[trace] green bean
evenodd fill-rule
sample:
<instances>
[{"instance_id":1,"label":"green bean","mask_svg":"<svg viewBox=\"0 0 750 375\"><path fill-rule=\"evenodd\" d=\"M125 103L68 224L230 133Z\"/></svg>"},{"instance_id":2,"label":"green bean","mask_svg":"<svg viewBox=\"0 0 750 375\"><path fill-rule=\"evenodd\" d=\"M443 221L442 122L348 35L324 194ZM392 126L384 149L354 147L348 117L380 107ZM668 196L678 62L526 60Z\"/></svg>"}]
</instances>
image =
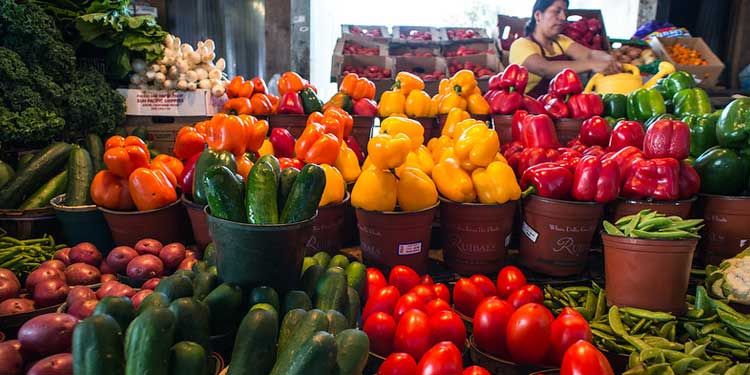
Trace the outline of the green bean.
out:
<instances>
[{"instance_id":1,"label":"green bean","mask_svg":"<svg viewBox=\"0 0 750 375\"><path fill-rule=\"evenodd\" d=\"M619 236L624 237L625 235L620 229L613 225L609 222L605 220L602 223L604 229L607 234L614 236Z\"/></svg>"},{"instance_id":2,"label":"green bean","mask_svg":"<svg viewBox=\"0 0 750 375\"><path fill-rule=\"evenodd\" d=\"M704 316L705 310L701 309L700 309L690 309L685 315L685 317L695 319L699 319Z\"/></svg>"},{"instance_id":3,"label":"green bean","mask_svg":"<svg viewBox=\"0 0 750 375\"><path fill-rule=\"evenodd\" d=\"M609 324L614 333L618 336L623 336L627 335L626 330L622 322L618 306L612 306L608 313L608 318Z\"/></svg>"},{"instance_id":4,"label":"green bean","mask_svg":"<svg viewBox=\"0 0 750 375\"><path fill-rule=\"evenodd\" d=\"M606 296L604 290L600 290L598 294L597 299L596 308L594 316L594 320L599 320L604 314L606 310Z\"/></svg>"},{"instance_id":5,"label":"green bean","mask_svg":"<svg viewBox=\"0 0 750 375\"><path fill-rule=\"evenodd\" d=\"M674 223L671 219L663 217L658 217L646 220L643 220L638 224L636 228L640 230L645 230L645 231L658 229L669 226Z\"/></svg>"},{"instance_id":6,"label":"green bean","mask_svg":"<svg viewBox=\"0 0 750 375\"><path fill-rule=\"evenodd\" d=\"M699 368L695 371L690 373L692 375L701 375L712 374L714 369L715 369L720 366L720 362L711 362Z\"/></svg>"},{"instance_id":7,"label":"green bean","mask_svg":"<svg viewBox=\"0 0 750 375\"><path fill-rule=\"evenodd\" d=\"M711 323L704 326L699 331L700 335L706 335L710 333L714 333L715 330L720 330L720 329L725 326L721 323L715 322L716 323Z\"/></svg>"},{"instance_id":8,"label":"green bean","mask_svg":"<svg viewBox=\"0 0 750 375\"><path fill-rule=\"evenodd\" d=\"M617 338L606 333L596 329L592 329L592 335L600 338L605 340L609 340L613 342L615 342Z\"/></svg>"},{"instance_id":9,"label":"green bean","mask_svg":"<svg viewBox=\"0 0 750 375\"><path fill-rule=\"evenodd\" d=\"M675 316L671 314L662 312L657 312L638 308L630 307L622 307L620 311L639 318L643 318L654 321L659 322L665 322L675 320Z\"/></svg>"},{"instance_id":10,"label":"green bean","mask_svg":"<svg viewBox=\"0 0 750 375\"><path fill-rule=\"evenodd\" d=\"M630 333L633 334L637 334L642 330L645 325L647 321L648 320L641 318L638 322L631 330Z\"/></svg>"},{"instance_id":11,"label":"green bean","mask_svg":"<svg viewBox=\"0 0 750 375\"><path fill-rule=\"evenodd\" d=\"M623 232L625 236L630 236L633 231L637 226L640 220L641 214L642 211L635 215L637 216L631 221L630 221L628 225L624 227Z\"/></svg>"},{"instance_id":12,"label":"green bean","mask_svg":"<svg viewBox=\"0 0 750 375\"><path fill-rule=\"evenodd\" d=\"M750 346L750 345L739 341L734 338L730 337L723 336L718 334L709 334L708 336L717 342L721 345L725 347L736 349L743 349L747 350Z\"/></svg>"},{"instance_id":13,"label":"green bean","mask_svg":"<svg viewBox=\"0 0 750 375\"><path fill-rule=\"evenodd\" d=\"M617 220L616 220L614 224L619 227L620 226L626 225L630 223L636 216L636 214L632 214L634 215L629 215L622 217Z\"/></svg>"},{"instance_id":14,"label":"green bean","mask_svg":"<svg viewBox=\"0 0 750 375\"><path fill-rule=\"evenodd\" d=\"M679 230L660 232L651 232L635 229L631 231L632 237L646 239L682 239L691 237L692 238L700 238L700 236L686 231Z\"/></svg>"},{"instance_id":15,"label":"green bean","mask_svg":"<svg viewBox=\"0 0 750 375\"><path fill-rule=\"evenodd\" d=\"M596 308L596 295L589 289L586 294L584 305L584 312L585 312L584 316L589 322L593 318Z\"/></svg>"},{"instance_id":16,"label":"green bean","mask_svg":"<svg viewBox=\"0 0 750 375\"><path fill-rule=\"evenodd\" d=\"M682 344L671 341L662 337L654 336L648 336L643 339L645 343L654 347L661 349L667 349L680 351L684 350L684 346Z\"/></svg>"}]
</instances>

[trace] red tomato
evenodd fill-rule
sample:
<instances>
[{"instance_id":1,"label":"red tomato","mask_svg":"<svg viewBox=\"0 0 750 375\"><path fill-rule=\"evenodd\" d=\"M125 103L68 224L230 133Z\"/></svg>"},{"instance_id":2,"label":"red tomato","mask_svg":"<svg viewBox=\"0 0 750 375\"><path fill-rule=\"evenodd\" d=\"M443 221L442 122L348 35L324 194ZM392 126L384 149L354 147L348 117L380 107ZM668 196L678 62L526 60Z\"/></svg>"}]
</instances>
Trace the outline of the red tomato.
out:
<instances>
[{"instance_id":1,"label":"red tomato","mask_svg":"<svg viewBox=\"0 0 750 375\"><path fill-rule=\"evenodd\" d=\"M425 309L428 315L431 316L441 311L452 311L450 305L444 299L436 298L431 301L425 305Z\"/></svg>"},{"instance_id":2,"label":"red tomato","mask_svg":"<svg viewBox=\"0 0 750 375\"><path fill-rule=\"evenodd\" d=\"M519 364L542 364L550 345L550 332L552 321L552 315L547 308L539 304L531 303L522 306L514 312L511 316L506 329L506 343L508 351L512 359Z\"/></svg>"},{"instance_id":3,"label":"red tomato","mask_svg":"<svg viewBox=\"0 0 750 375\"><path fill-rule=\"evenodd\" d=\"M393 286L386 286L366 302L361 317L364 322L370 315L376 312L384 312L388 314L392 314L395 306L400 296L397 288Z\"/></svg>"},{"instance_id":4,"label":"red tomato","mask_svg":"<svg viewBox=\"0 0 750 375\"><path fill-rule=\"evenodd\" d=\"M410 355L406 353L394 353L389 355L380 367L376 375L412 375L416 374L417 368L417 364L414 358Z\"/></svg>"},{"instance_id":5,"label":"red tomato","mask_svg":"<svg viewBox=\"0 0 750 375\"><path fill-rule=\"evenodd\" d=\"M558 318L566 315L572 315L583 318L583 317L578 311L573 308L569 307L565 307L560 313L558 316Z\"/></svg>"},{"instance_id":6,"label":"red tomato","mask_svg":"<svg viewBox=\"0 0 750 375\"><path fill-rule=\"evenodd\" d=\"M415 293L422 301L425 304L437 298L436 294L432 287L420 284L411 289L410 293Z\"/></svg>"},{"instance_id":7,"label":"red tomato","mask_svg":"<svg viewBox=\"0 0 750 375\"><path fill-rule=\"evenodd\" d=\"M465 368L461 375L491 375L489 371L488 371L482 367L478 366L471 366L469 367Z\"/></svg>"},{"instance_id":8,"label":"red tomato","mask_svg":"<svg viewBox=\"0 0 750 375\"><path fill-rule=\"evenodd\" d=\"M527 284L526 279L521 270L514 266L506 266L499 271L497 279L497 292L500 297L504 298L508 298L512 292Z\"/></svg>"},{"instance_id":9,"label":"red tomato","mask_svg":"<svg viewBox=\"0 0 750 375\"><path fill-rule=\"evenodd\" d=\"M513 308L518 308L528 303L537 303L541 304L544 300L544 296L542 290L537 286L533 284L528 284L512 292L507 300L515 307Z\"/></svg>"},{"instance_id":10,"label":"red tomato","mask_svg":"<svg viewBox=\"0 0 750 375\"><path fill-rule=\"evenodd\" d=\"M433 289L437 297L449 303L451 302L450 293L449 289L448 288L445 284L439 283L437 283L433 285Z\"/></svg>"},{"instance_id":11,"label":"red tomato","mask_svg":"<svg viewBox=\"0 0 750 375\"><path fill-rule=\"evenodd\" d=\"M507 353L506 344L506 334L507 326L511 316L514 312L514 308L509 302L502 300L499 297L493 296L484 299L477 308L473 318L473 334L476 345L484 351L495 356L502 357Z\"/></svg>"},{"instance_id":12,"label":"red tomato","mask_svg":"<svg viewBox=\"0 0 750 375\"><path fill-rule=\"evenodd\" d=\"M578 314L569 313L565 314L561 313L554 321L551 326L549 360L556 365L560 364L567 349L580 340L592 342L592 332L586 320Z\"/></svg>"},{"instance_id":13,"label":"red tomato","mask_svg":"<svg viewBox=\"0 0 750 375\"><path fill-rule=\"evenodd\" d=\"M369 267L366 272L367 276L367 280L364 293L368 300L374 295L381 289L387 286L387 282L385 277L381 271L376 268Z\"/></svg>"},{"instance_id":14,"label":"red tomato","mask_svg":"<svg viewBox=\"0 0 750 375\"><path fill-rule=\"evenodd\" d=\"M613 375L614 373L608 361L604 355L594 347L591 343L581 340L572 345L565 353L561 366L560 375Z\"/></svg>"},{"instance_id":15,"label":"red tomato","mask_svg":"<svg viewBox=\"0 0 750 375\"><path fill-rule=\"evenodd\" d=\"M456 310L465 315L470 317L473 316L476 308L485 296L481 289L469 279L465 278L461 278L456 284L453 291L453 296L454 306Z\"/></svg>"},{"instance_id":16,"label":"red tomato","mask_svg":"<svg viewBox=\"0 0 750 375\"><path fill-rule=\"evenodd\" d=\"M391 285L396 286L401 294L404 294L420 283L420 278L418 274L411 268L407 266L400 265L395 267L391 270L389 275L388 282Z\"/></svg>"},{"instance_id":17,"label":"red tomato","mask_svg":"<svg viewBox=\"0 0 750 375\"><path fill-rule=\"evenodd\" d=\"M399 298L393 310L393 316L396 322L398 322L404 314L408 311L412 309L417 309L421 311L426 312L425 305L422 299L414 293L410 292L403 295Z\"/></svg>"},{"instance_id":18,"label":"red tomato","mask_svg":"<svg viewBox=\"0 0 750 375\"><path fill-rule=\"evenodd\" d=\"M424 285L430 286L434 285L434 281L433 280L429 274L426 274L422 276L421 280L421 284Z\"/></svg>"},{"instance_id":19,"label":"red tomato","mask_svg":"<svg viewBox=\"0 0 750 375\"><path fill-rule=\"evenodd\" d=\"M378 312L371 315L365 322L362 328L369 338L370 342L370 351L380 355L385 356L392 352L394 335L395 335L396 323L393 317L383 312Z\"/></svg>"},{"instance_id":20,"label":"red tomato","mask_svg":"<svg viewBox=\"0 0 750 375\"><path fill-rule=\"evenodd\" d=\"M462 372L463 364L461 352L452 342L440 342L428 350L418 363L416 375L443 375L454 374L458 375Z\"/></svg>"},{"instance_id":21,"label":"red tomato","mask_svg":"<svg viewBox=\"0 0 750 375\"><path fill-rule=\"evenodd\" d=\"M485 296L489 296L498 295L496 290L495 285L491 279L483 275L478 274L471 276L470 280L476 284L483 292Z\"/></svg>"},{"instance_id":22,"label":"red tomato","mask_svg":"<svg viewBox=\"0 0 750 375\"><path fill-rule=\"evenodd\" d=\"M430 335L429 318L426 313L416 309L412 309L405 313L397 325L394 341L394 351L407 353L411 355L416 359L421 358L424 353L430 348Z\"/></svg>"},{"instance_id":23,"label":"red tomato","mask_svg":"<svg viewBox=\"0 0 750 375\"><path fill-rule=\"evenodd\" d=\"M454 311L441 311L429 317L429 325L431 332L431 343L435 344L440 342L447 341L451 342L460 348L464 348L466 344L466 327L460 317Z\"/></svg>"}]
</instances>

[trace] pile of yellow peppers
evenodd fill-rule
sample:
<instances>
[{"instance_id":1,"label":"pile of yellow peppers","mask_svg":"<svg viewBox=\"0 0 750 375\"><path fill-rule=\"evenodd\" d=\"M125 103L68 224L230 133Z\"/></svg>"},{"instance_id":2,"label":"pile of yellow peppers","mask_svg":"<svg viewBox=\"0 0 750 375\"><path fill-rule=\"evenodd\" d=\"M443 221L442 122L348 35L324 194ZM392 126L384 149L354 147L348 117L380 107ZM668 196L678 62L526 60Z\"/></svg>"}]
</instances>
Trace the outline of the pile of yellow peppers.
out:
<instances>
[{"instance_id":1,"label":"pile of yellow peppers","mask_svg":"<svg viewBox=\"0 0 750 375\"><path fill-rule=\"evenodd\" d=\"M521 193L515 174L499 151L500 143L496 132L488 127L486 123L471 118L469 113L458 108L451 108L448 114L440 137L431 139L427 147L433 159L432 177L441 195L450 200L463 203L478 202L486 204L503 204L510 200L520 199Z\"/></svg>"},{"instance_id":2,"label":"pile of yellow peppers","mask_svg":"<svg viewBox=\"0 0 750 375\"><path fill-rule=\"evenodd\" d=\"M422 79L412 73L406 72L399 72L396 76L394 85L392 90L383 93L378 104L378 115L383 118L394 115L399 116L405 115L412 118L433 117L437 116L437 104L424 90L425 85Z\"/></svg>"},{"instance_id":3,"label":"pile of yellow peppers","mask_svg":"<svg viewBox=\"0 0 750 375\"><path fill-rule=\"evenodd\" d=\"M419 122L403 117L392 116L384 120L381 124L380 134L372 137L368 143L368 156L363 165L362 171L353 188L351 202L352 206L371 211L395 211L397 206L402 211L418 211L433 206L438 200L437 188L430 175L433 169L433 161L430 152L424 145L424 129Z\"/></svg>"},{"instance_id":4,"label":"pile of yellow peppers","mask_svg":"<svg viewBox=\"0 0 750 375\"><path fill-rule=\"evenodd\" d=\"M443 115L449 113L451 109L456 108L463 110L476 115L486 115L490 114L490 107L488 103L484 98L478 86L476 78L473 72L469 70L460 70L453 75L450 79L444 79L440 82L438 94L432 99L437 105L437 113Z\"/></svg>"}]
</instances>

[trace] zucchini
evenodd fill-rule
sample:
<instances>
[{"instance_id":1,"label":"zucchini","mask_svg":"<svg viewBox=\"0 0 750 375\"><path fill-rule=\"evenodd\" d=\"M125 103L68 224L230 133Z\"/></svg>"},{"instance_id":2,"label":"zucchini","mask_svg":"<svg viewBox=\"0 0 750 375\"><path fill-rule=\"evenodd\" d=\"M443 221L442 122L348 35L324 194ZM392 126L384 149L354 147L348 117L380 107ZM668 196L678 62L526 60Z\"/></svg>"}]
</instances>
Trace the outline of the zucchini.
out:
<instances>
[{"instance_id":1,"label":"zucchini","mask_svg":"<svg viewBox=\"0 0 750 375\"><path fill-rule=\"evenodd\" d=\"M272 373L276 373L277 367L282 367L288 365L295 357L306 341L315 333L321 331L327 331L329 326L329 321L326 313L320 310L315 309L307 312L304 317L296 326L293 332L284 345L279 351L276 365ZM278 374L285 374L284 371Z\"/></svg>"},{"instance_id":2,"label":"zucchini","mask_svg":"<svg viewBox=\"0 0 750 375\"><path fill-rule=\"evenodd\" d=\"M288 292L284 297L282 309L282 314L285 314L290 311L296 309L310 310L312 307L312 303L310 297L303 291L297 290L293 290Z\"/></svg>"},{"instance_id":3,"label":"zucchini","mask_svg":"<svg viewBox=\"0 0 750 375\"><path fill-rule=\"evenodd\" d=\"M308 164L303 167L293 185L282 211L280 219L280 223L294 223L310 219L315 216L325 185L325 174L323 170L320 166L313 164Z\"/></svg>"},{"instance_id":4,"label":"zucchini","mask_svg":"<svg viewBox=\"0 0 750 375\"><path fill-rule=\"evenodd\" d=\"M123 375L125 371L125 364L122 332L117 321L109 315L94 315L81 321L77 324L73 333L72 347L73 363L73 373L80 375L98 375L102 374Z\"/></svg>"},{"instance_id":5,"label":"zucchini","mask_svg":"<svg viewBox=\"0 0 750 375\"><path fill-rule=\"evenodd\" d=\"M280 329L277 349L279 354L286 349L287 345L289 345L291 338L300 322L306 317L307 311L300 309L293 309L285 314Z\"/></svg>"},{"instance_id":6,"label":"zucchini","mask_svg":"<svg viewBox=\"0 0 750 375\"><path fill-rule=\"evenodd\" d=\"M104 146L102 140L100 136L94 133L88 133L85 138L85 147L88 151L91 157L93 167L94 175L99 171L106 169L106 167L103 162Z\"/></svg>"},{"instance_id":7,"label":"zucchini","mask_svg":"<svg viewBox=\"0 0 750 375\"><path fill-rule=\"evenodd\" d=\"M336 366L337 351L335 337L329 333L318 331L304 341L291 359L287 361L277 361L276 365L270 375L302 375L331 374Z\"/></svg>"},{"instance_id":8,"label":"zucchini","mask_svg":"<svg viewBox=\"0 0 750 375\"><path fill-rule=\"evenodd\" d=\"M367 363L369 352L369 341L368 337L363 331L354 329L348 329L335 336L337 351L336 363L337 363L336 375L357 375L362 374Z\"/></svg>"},{"instance_id":9,"label":"zucchini","mask_svg":"<svg viewBox=\"0 0 750 375\"><path fill-rule=\"evenodd\" d=\"M110 316L116 320L122 332L126 331L127 328L135 316L135 310L130 298L122 296L104 296L97 304L93 312L92 316L103 315Z\"/></svg>"},{"instance_id":10,"label":"zucchini","mask_svg":"<svg viewBox=\"0 0 750 375\"><path fill-rule=\"evenodd\" d=\"M12 167L8 164L0 160L0 188L1 188L6 185L9 181L13 179L15 175L15 172Z\"/></svg>"},{"instance_id":11,"label":"zucchini","mask_svg":"<svg viewBox=\"0 0 750 375\"><path fill-rule=\"evenodd\" d=\"M347 318L349 328L356 328L359 317L361 310L361 306L360 295L352 286L347 286L347 297L348 299L347 308L344 314Z\"/></svg>"},{"instance_id":12,"label":"zucchini","mask_svg":"<svg viewBox=\"0 0 750 375\"><path fill-rule=\"evenodd\" d=\"M204 177L206 188L206 198L212 215L219 218L231 221L244 223L247 222L245 215L244 202L245 187L241 176L224 166L218 165L214 165L207 170Z\"/></svg>"},{"instance_id":13,"label":"zucchini","mask_svg":"<svg viewBox=\"0 0 750 375\"><path fill-rule=\"evenodd\" d=\"M167 308L158 307L149 309L136 317L127 329L125 344L126 362L126 375L167 375L170 352L173 342L175 327L175 318L173 313Z\"/></svg>"},{"instance_id":14,"label":"zucchini","mask_svg":"<svg viewBox=\"0 0 750 375\"><path fill-rule=\"evenodd\" d=\"M50 180L36 191L22 203L18 208L23 210L39 208L49 206L51 199L65 192L68 176L68 171L64 170Z\"/></svg>"},{"instance_id":15,"label":"zucchini","mask_svg":"<svg viewBox=\"0 0 750 375\"><path fill-rule=\"evenodd\" d=\"M65 201L65 206L79 206L91 204L91 198L89 193L90 187L94 174L94 169L92 160L88 151L76 145L74 145L70 153L67 170L68 174L67 188L66 192Z\"/></svg>"},{"instance_id":16,"label":"zucchini","mask_svg":"<svg viewBox=\"0 0 750 375\"><path fill-rule=\"evenodd\" d=\"M217 285L218 277L212 273L208 272L199 272L195 277L193 281L193 298L202 301Z\"/></svg>"},{"instance_id":17,"label":"zucchini","mask_svg":"<svg viewBox=\"0 0 750 375\"><path fill-rule=\"evenodd\" d=\"M321 276L316 285L316 289L315 308L325 311L334 310L341 312L345 312L348 303L346 275L344 270L339 267L334 267L329 269Z\"/></svg>"},{"instance_id":18,"label":"zucchini","mask_svg":"<svg viewBox=\"0 0 750 375\"><path fill-rule=\"evenodd\" d=\"M152 292L145 297L137 309L136 316L143 314L146 311L153 308L165 308L169 307L170 303L169 299L164 293L158 292Z\"/></svg>"},{"instance_id":19,"label":"zucchini","mask_svg":"<svg viewBox=\"0 0 750 375\"><path fill-rule=\"evenodd\" d=\"M161 279L160 281L154 290L154 292L160 292L164 294L169 302L185 297L192 297L193 293L193 286L192 282L188 277L180 275L174 275Z\"/></svg>"},{"instance_id":20,"label":"zucchini","mask_svg":"<svg viewBox=\"0 0 750 375\"><path fill-rule=\"evenodd\" d=\"M314 300L316 296L316 288L318 281L326 271L324 267L318 264L310 266L304 273L301 282L302 286L309 297Z\"/></svg>"},{"instance_id":21,"label":"zucchini","mask_svg":"<svg viewBox=\"0 0 750 375\"><path fill-rule=\"evenodd\" d=\"M273 288L266 286L261 286L253 289L250 294L250 300L249 305L252 306L263 303L268 304L272 306L276 312L280 311L279 295Z\"/></svg>"},{"instance_id":22,"label":"zucchini","mask_svg":"<svg viewBox=\"0 0 750 375\"><path fill-rule=\"evenodd\" d=\"M31 192L35 191L62 169L66 162L71 149L71 145L67 143L58 142L50 145L42 150L31 159L25 167L21 168L13 180L6 185L0 192L0 208L17 208ZM49 200L43 205L47 205Z\"/></svg>"},{"instance_id":23,"label":"zucchini","mask_svg":"<svg viewBox=\"0 0 750 375\"><path fill-rule=\"evenodd\" d=\"M283 208L287 200L288 196L295 181L298 176L300 171L296 168L292 167L289 167L281 171L280 179L279 184L278 203L278 207Z\"/></svg>"},{"instance_id":24,"label":"zucchini","mask_svg":"<svg viewBox=\"0 0 750 375\"><path fill-rule=\"evenodd\" d=\"M242 304L243 298L241 289L235 285L224 283L209 293L203 301L208 305L210 311L211 331L214 335L228 332L235 327L242 317Z\"/></svg>"},{"instance_id":25,"label":"zucchini","mask_svg":"<svg viewBox=\"0 0 750 375\"><path fill-rule=\"evenodd\" d=\"M279 224L277 199L278 187L276 175L269 163L261 163L259 160L251 169L247 177L245 200L245 204L247 219L250 224Z\"/></svg>"},{"instance_id":26,"label":"zucchini","mask_svg":"<svg viewBox=\"0 0 750 375\"><path fill-rule=\"evenodd\" d=\"M19 173L22 169L26 167L36 154L37 153L32 152L28 153L27 153L20 156L18 161L17 170Z\"/></svg>"},{"instance_id":27,"label":"zucchini","mask_svg":"<svg viewBox=\"0 0 750 375\"><path fill-rule=\"evenodd\" d=\"M186 341L176 343L170 350L169 369L169 375L204 375L208 374L207 367L207 351L201 346L194 342Z\"/></svg>"},{"instance_id":28,"label":"zucchini","mask_svg":"<svg viewBox=\"0 0 750 375\"><path fill-rule=\"evenodd\" d=\"M276 356L276 345L278 334L278 314L274 311L259 309L250 310L243 319L238 329L232 354L232 358L227 375L267 375L274 366Z\"/></svg>"}]
</instances>

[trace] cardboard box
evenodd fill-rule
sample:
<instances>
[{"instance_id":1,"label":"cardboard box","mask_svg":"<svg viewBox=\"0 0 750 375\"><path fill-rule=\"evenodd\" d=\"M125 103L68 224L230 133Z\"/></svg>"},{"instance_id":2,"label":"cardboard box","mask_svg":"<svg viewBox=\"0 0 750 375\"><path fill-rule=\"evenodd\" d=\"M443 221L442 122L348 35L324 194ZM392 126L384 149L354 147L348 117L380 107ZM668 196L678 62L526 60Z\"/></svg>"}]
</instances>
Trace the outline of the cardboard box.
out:
<instances>
[{"instance_id":1,"label":"cardboard box","mask_svg":"<svg viewBox=\"0 0 750 375\"><path fill-rule=\"evenodd\" d=\"M448 78L447 64L444 58L440 57L396 57L395 71L398 72L405 71L415 73L427 73L429 74L438 71L442 72L445 76L444 78ZM425 86L424 91L433 96L437 94L439 89L439 79L433 80L424 80Z\"/></svg>"},{"instance_id":2,"label":"cardboard box","mask_svg":"<svg viewBox=\"0 0 750 375\"><path fill-rule=\"evenodd\" d=\"M137 89L117 89L118 92L125 97L126 111L126 115L141 116L209 116L218 113L226 99L226 95L222 98L216 98L211 95L210 90L199 89L194 91L143 90Z\"/></svg>"},{"instance_id":3,"label":"cardboard box","mask_svg":"<svg viewBox=\"0 0 750 375\"><path fill-rule=\"evenodd\" d=\"M342 28L342 35L353 35L360 36L365 38L369 38L382 41L390 40L392 37L387 27L382 25L361 25L345 24L341 26ZM377 36L372 36L373 32Z\"/></svg>"},{"instance_id":4,"label":"cardboard box","mask_svg":"<svg viewBox=\"0 0 750 375\"><path fill-rule=\"evenodd\" d=\"M429 56L440 56L441 52L440 45L431 43L430 44L418 45L402 43L390 43L389 50L389 56L396 57L417 57L416 54L429 54ZM403 56L406 54L410 54L413 56ZM426 56L419 56L422 57L428 57Z\"/></svg>"},{"instance_id":5,"label":"cardboard box","mask_svg":"<svg viewBox=\"0 0 750 375\"><path fill-rule=\"evenodd\" d=\"M434 27L416 26L393 26L393 34L392 41L395 43L422 44L436 43L440 42L440 30ZM411 40L401 37L401 34L404 34L404 36L408 36L411 32L419 32L424 33L429 32L432 40Z\"/></svg>"},{"instance_id":6,"label":"cardboard box","mask_svg":"<svg viewBox=\"0 0 750 375\"><path fill-rule=\"evenodd\" d=\"M377 66L382 68L391 70L391 75L389 79L373 80L376 87L376 95L375 100L378 101L382 92L389 90L394 82L393 78L395 65L395 62L393 58L386 56L345 55L334 55L332 64L331 81L340 84L342 78L343 68L349 66L358 67Z\"/></svg>"},{"instance_id":7,"label":"cardboard box","mask_svg":"<svg viewBox=\"0 0 750 375\"><path fill-rule=\"evenodd\" d=\"M464 27L442 27L444 28L439 28L441 41L443 43L464 43L473 41L490 42L492 39L484 28ZM475 33L475 37L470 39L451 39L449 36L449 32L454 30L471 30Z\"/></svg>"},{"instance_id":8,"label":"cardboard box","mask_svg":"<svg viewBox=\"0 0 750 375\"><path fill-rule=\"evenodd\" d=\"M578 19L583 18L587 19L592 18L598 19L601 23L602 27L602 31L601 32L603 40L602 41L602 47L604 51L609 51L610 47L610 43L606 31L606 26L600 9L568 9L566 13L568 18L569 22L577 21Z\"/></svg>"},{"instance_id":9,"label":"cardboard box","mask_svg":"<svg viewBox=\"0 0 750 375\"><path fill-rule=\"evenodd\" d=\"M457 42L446 45L443 46L441 53L442 57L461 57L459 56L447 56L450 54L454 54L463 47L467 49L472 49L478 51L477 55L486 54L496 55L498 52L497 47L493 41L485 42L487 41L468 41L461 43ZM466 56L472 56L470 55L463 55Z\"/></svg>"},{"instance_id":10,"label":"cardboard box","mask_svg":"<svg viewBox=\"0 0 750 375\"><path fill-rule=\"evenodd\" d=\"M672 63L678 71L685 71L691 73L701 87L710 88L716 86L719 77L725 67L724 63L717 57L701 37L691 37L689 38L654 38L649 42L656 55L662 60ZM708 65L699 66L691 65L680 65L676 64L667 51L667 47L670 47L678 43L682 44L687 47L698 51L703 59L707 61Z\"/></svg>"},{"instance_id":11,"label":"cardboard box","mask_svg":"<svg viewBox=\"0 0 750 375\"><path fill-rule=\"evenodd\" d=\"M379 42L373 39L360 36L352 35L345 35L337 40L337 42L334 48L334 55L341 55L350 54L345 52L345 46L352 44L360 46L366 48L373 48L378 50L377 56L388 56L388 45L383 42Z\"/></svg>"},{"instance_id":12,"label":"cardboard box","mask_svg":"<svg viewBox=\"0 0 750 375\"><path fill-rule=\"evenodd\" d=\"M128 115L122 126L129 132L138 127L145 127L149 134L149 140L154 148L162 153L167 153L171 154L174 146L176 135L183 126L190 126L196 123L210 119L210 116L188 116L184 117L176 116L138 116Z\"/></svg>"}]
</instances>

